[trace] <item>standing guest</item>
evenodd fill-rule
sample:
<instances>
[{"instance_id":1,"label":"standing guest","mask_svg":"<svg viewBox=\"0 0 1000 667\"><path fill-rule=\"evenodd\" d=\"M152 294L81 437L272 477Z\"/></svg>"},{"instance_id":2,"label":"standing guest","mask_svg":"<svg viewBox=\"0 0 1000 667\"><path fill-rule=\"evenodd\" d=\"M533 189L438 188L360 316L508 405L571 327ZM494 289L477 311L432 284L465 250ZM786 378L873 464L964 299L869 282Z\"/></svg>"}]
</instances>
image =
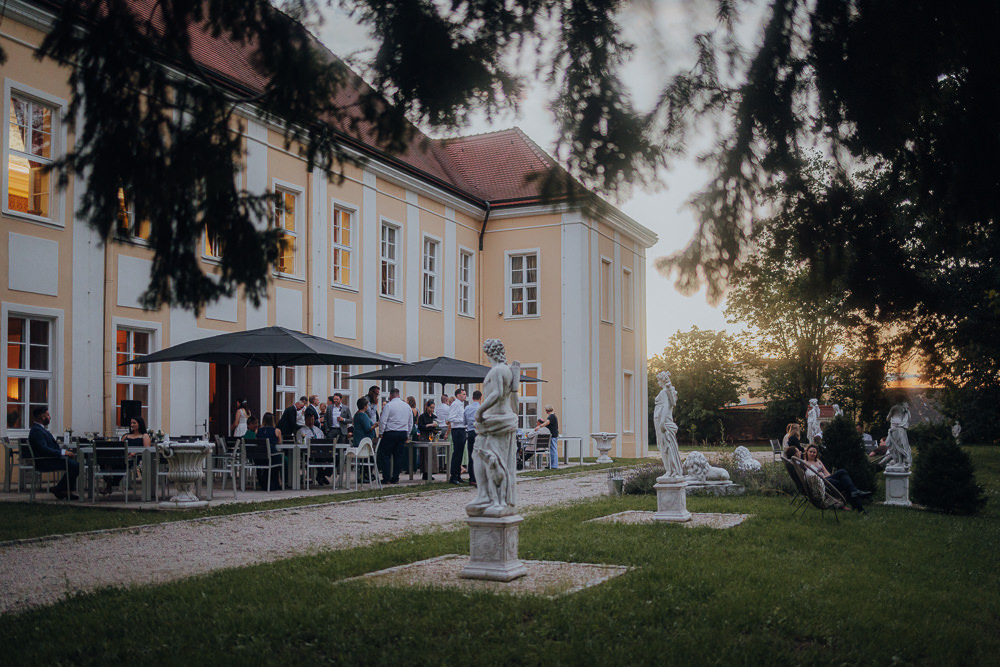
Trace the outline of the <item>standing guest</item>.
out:
<instances>
[{"instance_id":1,"label":"standing guest","mask_svg":"<svg viewBox=\"0 0 1000 667\"><path fill-rule=\"evenodd\" d=\"M449 407L453 399L446 394L442 394L440 401L440 403L443 407Z\"/></svg>"},{"instance_id":2,"label":"standing guest","mask_svg":"<svg viewBox=\"0 0 1000 667\"><path fill-rule=\"evenodd\" d=\"M319 418L316 424L323 430L325 429L326 417L326 412L328 408L328 402L322 402L318 407L319 414Z\"/></svg>"},{"instance_id":3,"label":"standing guest","mask_svg":"<svg viewBox=\"0 0 1000 667\"><path fill-rule=\"evenodd\" d=\"M276 428L282 433L290 436L294 434L299 427L297 423L299 411L305 409L304 396L303 398L286 407L276 425Z\"/></svg>"},{"instance_id":4,"label":"standing guest","mask_svg":"<svg viewBox=\"0 0 1000 667\"><path fill-rule=\"evenodd\" d=\"M378 410L380 389L378 385L372 385L369 389L367 395L367 413L374 426L377 425L379 421L379 414Z\"/></svg>"},{"instance_id":5,"label":"standing guest","mask_svg":"<svg viewBox=\"0 0 1000 667\"><path fill-rule=\"evenodd\" d=\"M407 397L406 402L410 407L413 415L414 423L415 425L420 413L418 409L417 404L415 397L411 395ZM415 435L415 433L411 433L411 436Z\"/></svg>"},{"instance_id":6,"label":"standing guest","mask_svg":"<svg viewBox=\"0 0 1000 667\"><path fill-rule=\"evenodd\" d=\"M305 406L302 412L302 421L298 424L300 427L305 425L305 415L311 413L314 417L316 426L320 423L319 402L318 396L314 394L305 399Z\"/></svg>"},{"instance_id":7,"label":"standing guest","mask_svg":"<svg viewBox=\"0 0 1000 667\"><path fill-rule=\"evenodd\" d=\"M233 437L243 437L247 429L247 421L250 415L247 400L237 401L237 407L233 422L231 426L231 430Z\"/></svg>"},{"instance_id":8,"label":"standing guest","mask_svg":"<svg viewBox=\"0 0 1000 667\"><path fill-rule=\"evenodd\" d=\"M34 455L35 469L41 472L50 472L62 470L68 471L51 491L58 499L62 500L68 497L73 500L79 500L78 496L70 492L70 488L74 485L79 474L79 463L75 460L75 453L66 449L59 447L54 437L47 429L51 419L47 406L37 406L32 411L33 422L30 429L28 439Z\"/></svg>"},{"instance_id":9,"label":"standing guest","mask_svg":"<svg viewBox=\"0 0 1000 667\"><path fill-rule=\"evenodd\" d=\"M338 392L333 395L328 397L328 406L326 412L326 426L325 430L327 437L334 440L339 443L345 443L349 442L349 436L352 425L352 417L349 407L344 403L342 394Z\"/></svg>"},{"instance_id":10,"label":"standing guest","mask_svg":"<svg viewBox=\"0 0 1000 667\"><path fill-rule=\"evenodd\" d=\"M546 413L546 418L541 420L541 426L547 428L550 433L549 459L550 463L549 467L552 469L558 469L558 450L557 443L559 434L557 417L554 413L554 407L550 404L543 406ZM535 431L539 430L539 426L535 426Z\"/></svg>"},{"instance_id":11,"label":"standing guest","mask_svg":"<svg viewBox=\"0 0 1000 667\"><path fill-rule=\"evenodd\" d=\"M453 446L453 451L451 461L449 483L458 485L462 483L461 474L462 461L465 453L466 439L465 404L466 392L463 388L458 388L455 393L455 399L450 403L447 421L448 429L445 436L451 435Z\"/></svg>"},{"instance_id":12,"label":"standing guest","mask_svg":"<svg viewBox=\"0 0 1000 667\"><path fill-rule=\"evenodd\" d=\"M374 442L376 436L375 427L368 414L368 406L369 402L367 397L364 396L357 399L357 412L355 412L353 420L353 444L356 448L364 438L370 438Z\"/></svg>"},{"instance_id":13,"label":"standing guest","mask_svg":"<svg viewBox=\"0 0 1000 667\"><path fill-rule=\"evenodd\" d=\"M438 429L437 418L435 414L435 401L432 399L428 399L425 404L423 413L418 417L417 424L418 436L425 440L430 440L430 436L436 433Z\"/></svg>"},{"instance_id":14,"label":"standing guest","mask_svg":"<svg viewBox=\"0 0 1000 667\"><path fill-rule=\"evenodd\" d=\"M783 438L782 447L787 458L803 458L804 450L800 443L801 426L797 423L789 423L786 428L786 433Z\"/></svg>"},{"instance_id":15,"label":"standing guest","mask_svg":"<svg viewBox=\"0 0 1000 667\"><path fill-rule=\"evenodd\" d=\"M383 483L397 484L403 467L405 444L413 425L413 414L411 409L400 397L400 390L394 387L390 391L390 400L386 405L382 413L379 423L380 442L377 454L377 464L382 472L382 479Z\"/></svg>"},{"instance_id":16,"label":"standing guest","mask_svg":"<svg viewBox=\"0 0 1000 667\"><path fill-rule=\"evenodd\" d=\"M247 428L246 432L243 437L246 439L257 439L257 431L259 427L259 419L255 416L250 416L247 420Z\"/></svg>"},{"instance_id":17,"label":"standing guest","mask_svg":"<svg viewBox=\"0 0 1000 667\"><path fill-rule=\"evenodd\" d=\"M470 486L477 486L474 465L474 459L473 455L476 436L476 431L475 416L481 404L482 392L476 389L472 395L472 399L465 408L466 440L468 451L468 466L469 482Z\"/></svg>"}]
</instances>

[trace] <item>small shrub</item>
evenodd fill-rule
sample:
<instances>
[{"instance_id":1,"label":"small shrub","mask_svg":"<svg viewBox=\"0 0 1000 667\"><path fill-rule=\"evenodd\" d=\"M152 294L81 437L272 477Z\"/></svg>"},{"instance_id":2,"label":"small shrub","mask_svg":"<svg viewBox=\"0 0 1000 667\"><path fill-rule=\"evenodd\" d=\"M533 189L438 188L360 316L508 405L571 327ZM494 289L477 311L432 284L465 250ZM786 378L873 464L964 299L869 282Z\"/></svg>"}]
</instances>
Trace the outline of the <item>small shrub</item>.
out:
<instances>
[{"instance_id":1,"label":"small shrub","mask_svg":"<svg viewBox=\"0 0 1000 667\"><path fill-rule=\"evenodd\" d=\"M973 465L969 456L954 440L948 426L942 423L913 428L910 442L916 451L911 490L913 501L933 509L954 514L974 514L985 505L986 499L983 488L976 483Z\"/></svg>"},{"instance_id":2,"label":"small shrub","mask_svg":"<svg viewBox=\"0 0 1000 667\"><path fill-rule=\"evenodd\" d=\"M782 463L763 463L760 471L743 471L738 469L731 455L723 455L714 465L725 469L729 472L731 481L744 486L747 495L762 495L766 496L779 495L795 495L796 489Z\"/></svg>"},{"instance_id":3,"label":"small shrub","mask_svg":"<svg viewBox=\"0 0 1000 667\"><path fill-rule=\"evenodd\" d=\"M657 478L664 474L665 470L662 464L652 463L647 463L631 470L625 477L624 488L624 494L632 494L641 495L654 493L654 487Z\"/></svg>"},{"instance_id":4,"label":"small shrub","mask_svg":"<svg viewBox=\"0 0 1000 667\"><path fill-rule=\"evenodd\" d=\"M876 471L865 451L861 436L857 432L854 423L846 417L840 416L831 421L823 431L824 450L822 454L822 461L831 472L837 469L846 469L859 490L874 491L877 484Z\"/></svg>"}]
</instances>

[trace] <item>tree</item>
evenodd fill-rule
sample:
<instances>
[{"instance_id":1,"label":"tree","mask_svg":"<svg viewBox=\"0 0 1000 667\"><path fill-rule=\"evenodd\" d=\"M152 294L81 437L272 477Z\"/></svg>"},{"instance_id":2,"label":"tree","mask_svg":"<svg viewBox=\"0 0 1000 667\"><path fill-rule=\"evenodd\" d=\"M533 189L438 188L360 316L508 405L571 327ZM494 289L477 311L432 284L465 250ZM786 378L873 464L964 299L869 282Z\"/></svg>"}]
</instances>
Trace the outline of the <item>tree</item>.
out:
<instances>
[{"instance_id":1,"label":"tree","mask_svg":"<svg viewBox=\"0 0 1000 667\"><path fill-rule=\"evenodd\" d=\"M720 421L723 417L722 406L737 401L745 383L743 374L733 357L734 339L724 331L701 330L693 326L689 332L678 331L671 336L662 354L653 356L648 362L649 410L652 415L655 397L661 391L655 377L657 373L664 370L671 371L671 380L678 392L678 402L673 415L681 433L694 433L696 437L711 439L720 434Z\"/></svg>"}]
</instances>

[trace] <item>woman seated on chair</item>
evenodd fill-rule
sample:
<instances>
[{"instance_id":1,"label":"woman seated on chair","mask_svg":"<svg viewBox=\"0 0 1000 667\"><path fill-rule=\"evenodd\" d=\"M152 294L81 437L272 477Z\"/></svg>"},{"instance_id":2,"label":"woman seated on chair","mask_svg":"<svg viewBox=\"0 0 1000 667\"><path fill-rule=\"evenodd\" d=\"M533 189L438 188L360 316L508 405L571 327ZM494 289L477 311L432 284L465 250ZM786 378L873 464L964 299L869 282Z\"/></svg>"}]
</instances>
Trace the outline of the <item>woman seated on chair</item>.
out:
<instances>
[{"instance_id":1,"label":"woman seated on chair","mask_svg":"<svg viewBox=\"0 0 1000 667\"><path fill-rule=\"evenodd\" d=\"M831 474L826 468L818 456L819 450L817 444L809 444L805 451L804 465L813 472L828 480L850 503L855 510L864 513L860 500L870 496L871 492L858 490L846 469L841 469Z\"/></svg>"},{"instance_id":2,"label":"woman seated on chair","mask_svg":"<svg viewBox=\"0 0 1000 667\"><path fill-rule=\"evenodd\" d=\"M366 396L362 396L357 401L357 411L354 416L353 423L353 444L356 448L364 438L371 438L374 445L375 437L375 426L367 413L369 402Z\"/></svg>"},{"instance_id":3,"label":"woman seated on chair","mask_svg":"<svg viewBox=\"0 0 1000 667\"><path fill-rule=\"evenodd\" d=\"M141 416L131 417L129 431L122 436L121 440L125 442L130 446L136 446L151 447L151 440L144 421ZM120 475L106 478L106 483L104 488L99 491L103 496L112 493L113 489L119 485L124 476ZM135 453L131 453L127 456L131 459L135 457Z\"/></svg>"}]
</instances>

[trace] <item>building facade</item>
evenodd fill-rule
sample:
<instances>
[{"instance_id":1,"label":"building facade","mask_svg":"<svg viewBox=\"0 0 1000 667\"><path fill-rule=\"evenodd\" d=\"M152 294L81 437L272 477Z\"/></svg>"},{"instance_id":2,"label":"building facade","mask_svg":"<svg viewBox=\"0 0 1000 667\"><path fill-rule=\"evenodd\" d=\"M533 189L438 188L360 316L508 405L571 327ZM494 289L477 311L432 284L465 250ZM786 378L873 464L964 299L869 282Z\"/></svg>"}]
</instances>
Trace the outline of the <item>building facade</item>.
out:
<instances>
[{"instance_id":1,"label":"building facade","mask_svg":"<svg viewBox=\"0 0 1000 667\"><path fill-rule=\"evenodd\" d=\"M271 409L271 371L183 362L122 367L121 362L174 344L221 333L279 325L410 361L445 355L482 363L481 341L492 336L504 340L509 357L546 382L521 386L522 426L531 426L546 404L554 405L564 435L581 437L585 455L592 454L591 431L618 432L617 456L638 456L646 453L645 251L657 240L654 234L612 207L594 218L569 205L543 204L524 176L551 165L551 159L517 129L428 144L394 157L359 145L363 166L344 165L342 181L330 181L285 144L283 135L247 108L242 119L246 159L238 179L249 192L276 192L279 202L263 225L279 225L286 237L265 299L257 308L242 295L212 303L198 316L180 309L143 310L138 299L148 284L152 255L142 223L133 225L126 239L105 243L75 215L86 184L73 179L61 190L43 167L73 146L74 136L64 118L70 95L65 67L33 56L52 18L30 2L7 2L0 37L9 59L2 69L5 120L0 282L4 435L25 436L33 405L50 405L53 432L111 432L119 426L121 401L138 400L149 428L176 434L227 433L236 399L248 399L254 415ZM373 367L316 367L280 368L278 387L286 404L297 395L342 393L354 400L368 388L346 377ZM440 393L440 385L401 383L402 393L422 400ZM200 239L204 271L217 270L216 247L211 238Z\"/></svg>"}]
</instances>

